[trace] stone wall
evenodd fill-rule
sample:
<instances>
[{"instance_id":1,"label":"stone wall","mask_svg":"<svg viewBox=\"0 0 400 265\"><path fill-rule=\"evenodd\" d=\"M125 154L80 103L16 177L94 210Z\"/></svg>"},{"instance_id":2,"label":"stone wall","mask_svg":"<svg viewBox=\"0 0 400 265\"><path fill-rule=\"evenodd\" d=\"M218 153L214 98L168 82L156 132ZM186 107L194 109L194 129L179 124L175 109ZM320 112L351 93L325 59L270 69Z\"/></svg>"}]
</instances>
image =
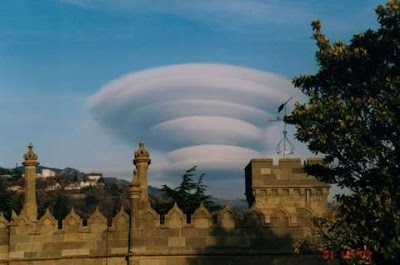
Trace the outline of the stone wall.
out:
<instances>
[{"instance_id":1,"label":"stone wall","mask_svg":"<svg viewBox=\"0 0 400 265\"><path fill-rule=\"evenodd\" d=\"M131 229L132 241L129 245L129 216L123 209L114 217L110 226L107 225L107 220L98 209L89 218L85 227L83 221L72 209L68 216L62 221L62 227L58 229L57 222L48 210L37 222L30 222L23 212L19 215L14 213L10 222L0 215L0 264L38 264L67 264L90 265L108 264L119 265L125 264L138 265L156 265L247 264L325 264L320 257L294 255L292 247L295 240L311 235L306 227L274 226L265 223L265 218L260 210L253 206L247 213L238 213L229 206L220 211L211 213L201 204L189 220L176 204L165 216L159 216L148 203L139 213L139 226Z\"/></svg>"},{"instance_id":2,"label":"stone wall","mask_svg":"<svg viewBox=\"0 0 400 265\"><path fill-rule=\"evenodd\" d=\"M252 160L246 168L246 194L251 208L245 213L238 213L229 206L217 212L210 213L202 204L190 217L184 214L177 204L164 216L157 214L148 201L147 171L151 161L149 153L142 142L134 155L135 173L129 189L131 201L131 211L129 216L123 209L109 222L97 208L85 223L73 209L58 227L58 222L48 210L38 220L36 210L35 181L28 181L26 187L32 195L27 197L22 211L18 216L14 211L9 221L0 213L0 265L51 265L55 264L92 265L211 265L216 264L220 265L297 264L327 264L317 256L302 256L293 254L293 242L306 237L312 239L310 217L323 215L326 210L326 199L329 186L305 175L298 158L281 160L279 165L273 165L272 160ZM34 167L38 165L37 157L30 144L28 152L24 155L25 163ZM33 174L26 172L26 176L33 178Z\"/></svg>"},{"instance_id":3,"label":"stone wall","mask_svg":"<svg viewBox=\"0 0 400 265\"><path fill-rule=\"evenodd\" d=\"M264 254L293 253L292 246L295 240L302 238L307 236L308 228L304 227L289 227L288 225L276 226L270 226L264 222L265 219L262 213L254 207L244 214L237 213L228 206L216 213L212 214L202 205L197 209L191 217L190 223L187 222L188 218L175 203L173 208L164 216L164 222L160 222L160 216L149 206L142 211L139 221L139 227L133 230L134 235L132 248L134 253L138 254L153 255L168 255L199 254L203 253L212 254Z\"/></svg>"},{"instance_id":4,"label":"stone wall","mask_svg":"<svg viewBox=\"0 0 400 265\"><path fill-rule=\"evenodd\" d=\"M62 228L58 229L58 222L48 210L38 221L34 222L30 221L23 212L19 215L14 213L10 222L0 215L0 260L6 260L13 264L24 264L25 261L37 261L44 262L57 261L57 264L61 264L61 260L86 260L76 264L94 264L93 258L104 259L104 257L113 260L113 264L127 264L124 261L129 252L128 240L129 236L129 216L123 209L113 218L111 226L108 226L106 218L102 215L98 209L93 213L87 221L87 225L83 227L83 221L72 209L68 216L62 221Z\"/></svg>"}]
</instances>

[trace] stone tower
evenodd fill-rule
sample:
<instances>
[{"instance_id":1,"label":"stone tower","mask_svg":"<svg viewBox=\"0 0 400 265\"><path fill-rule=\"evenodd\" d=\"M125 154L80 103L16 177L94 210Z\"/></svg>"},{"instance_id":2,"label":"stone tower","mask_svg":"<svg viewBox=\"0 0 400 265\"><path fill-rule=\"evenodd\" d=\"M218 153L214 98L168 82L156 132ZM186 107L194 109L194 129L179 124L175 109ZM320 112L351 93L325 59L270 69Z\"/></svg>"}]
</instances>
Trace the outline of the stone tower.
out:
<instances>
[{"instance_id":1,"label":"stone tower","mask_svg":"<svg viewBox=\"0 0 400 265\"><path fill-rule=\"evenodd\" d=\"M129 190L131 205L131 209L130 242L134 242L136 238L140 237L140 228L139 217L144 209L149 205L148 196L148 168L151 162L149 153L145 146L143 142L140 141L138 149L134 153L134 157L133 164L137 167L134 171L133 178L130 184ZM129 252L134 252L135 245L131 243Z\"/></svg>"},{"instance_id":2,"label":"stone tower","mask_svg":"<svg viewBox=\"0 0 400 265\"><path fill-rule=\"evenodd\" d=\"M148 150L146 148L144 142L140 142L139 144L139 148L134 152L134 158L133 162L136 167L136 176L133 176L136 178L140 185L140 201L143 202L147 202L148 200L148 168L151 162L151 161Z\"/></svg>"},{"instance_id":3,"label":"stone tower","mask_svg":"<svg viewBox=\"0 0 400 265\"><path fill-rule=\"evenodd\" d=\"M28 151L23 155L24 160L23 164L25 167L25 203L23 208L24 214L28 217L30 221L37 221L37 213L36 190L36 168L39 164L38 160L38 155L33 152L33 145L30 143L28 146Z\"/></svg>"},{"instance_id":4,"label":"stone tower","mask_svg":"<svg viewBox=\"0 0 400 265\"><path fill-rule=\"evenodd\" d=\"M272 159L252 159L245 169L246 187L246 195L250 208L255 204L265 216L265 222L273 226L310 226L312 217L319 217L324 216L327 212L327 199L329 192L330 186L306 174L299 158L287 158L279 160L279 164L275 165ZM308 159L307 164L320 163L321 159Z\"/></svg>"}]
</instances>

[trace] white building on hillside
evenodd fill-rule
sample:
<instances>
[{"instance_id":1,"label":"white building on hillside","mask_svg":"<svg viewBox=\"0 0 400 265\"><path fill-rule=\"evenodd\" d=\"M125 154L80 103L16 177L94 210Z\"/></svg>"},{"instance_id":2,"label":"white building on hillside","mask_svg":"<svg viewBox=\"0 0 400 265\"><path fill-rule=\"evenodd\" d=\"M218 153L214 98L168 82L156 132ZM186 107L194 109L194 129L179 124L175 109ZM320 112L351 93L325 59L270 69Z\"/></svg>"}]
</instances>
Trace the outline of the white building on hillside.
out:
<instances>
[{"instance_id":1,"label":"white building on hillside","mask_svg":"<svg viewBox=\"0 0 400 265\"><path fill-rule=\"evenodd\" d=\"M86 176L85 176L87 180L92 181L96 181L96 182L100 180L103 176L102 173L88 173L90 174L86 174Z\"/></svg>"}]
</instances>

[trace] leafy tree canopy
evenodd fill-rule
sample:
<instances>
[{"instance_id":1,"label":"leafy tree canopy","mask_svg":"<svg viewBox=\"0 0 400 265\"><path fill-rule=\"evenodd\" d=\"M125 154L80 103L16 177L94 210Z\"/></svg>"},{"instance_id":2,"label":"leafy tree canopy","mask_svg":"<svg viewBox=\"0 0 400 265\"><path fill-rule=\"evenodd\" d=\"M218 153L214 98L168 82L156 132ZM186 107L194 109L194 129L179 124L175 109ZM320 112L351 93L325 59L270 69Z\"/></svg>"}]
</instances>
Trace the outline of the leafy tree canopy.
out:
<instances>
[{"instance_id":1,"label":"leafy tree canopy","mask_svg":"<svg viewBox=\"0 0 400 265\"><path fill-rule=\"evenodd\" d=\"M338 41L331 43L326 35L322 34L320 21L314 21L312 25L317 46L316 59L319 65L318 72L314 75L305 75L294 78L293 83L309 97L309 102L305 104L297 103L293 112L286 120L297 127L297 139L308 144L309 149L314 152L326 154L325 165L306 166L306 171L321 180L349 188L353 193L347 196L343 195L337 197L338 209L334 224L328 227L325 234L332 247L342 249L348 247L359 249L366 247L373 252L373 257L375 264L396 264L400 259L400 133L400 0L394 0L376 8L380 28L354 35L349 44ZM341 229L346 232L337 232Z\"/></svg>"}]
</instances>

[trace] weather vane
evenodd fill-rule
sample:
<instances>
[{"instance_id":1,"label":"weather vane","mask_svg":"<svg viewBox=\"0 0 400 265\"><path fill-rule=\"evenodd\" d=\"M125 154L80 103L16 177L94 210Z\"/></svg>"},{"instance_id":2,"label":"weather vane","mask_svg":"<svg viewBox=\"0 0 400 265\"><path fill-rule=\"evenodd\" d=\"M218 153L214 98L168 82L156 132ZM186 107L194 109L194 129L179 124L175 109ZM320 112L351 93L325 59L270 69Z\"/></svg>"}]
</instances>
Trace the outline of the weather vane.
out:
<instances>
[{"instance_id":1,"label":"weather vane","mask_svg":"<svg viewBox=\"0 0 400 265\"><path fill-rule=\"evenodd\" d=\"M293 143L288 139L287 134L287 124L284 119L277 116L277 120L269 120L272 121L283 121L284 123L283 133L283 137L279 142L276 147L276 150L277 154L282 155L285 160L289 156L287 155L293 154L295 148L294 147ZM287 101L280 105L278 109L278 115L283 109L284 113L284 118L287 114L287 106L288 102L294 97L290 97Z\"/></svg>"}]
</instances>

